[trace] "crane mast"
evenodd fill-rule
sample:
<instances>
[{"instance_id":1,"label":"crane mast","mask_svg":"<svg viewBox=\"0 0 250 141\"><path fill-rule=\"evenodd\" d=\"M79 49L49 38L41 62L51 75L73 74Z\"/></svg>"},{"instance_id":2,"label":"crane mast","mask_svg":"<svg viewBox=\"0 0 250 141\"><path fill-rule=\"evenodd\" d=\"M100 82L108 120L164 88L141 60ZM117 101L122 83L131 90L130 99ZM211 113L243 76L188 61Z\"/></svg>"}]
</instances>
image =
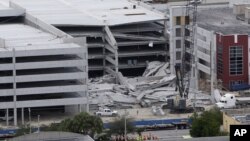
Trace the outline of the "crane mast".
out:
<instances>
[{"instance_id":1,"label":"crane mast","mask_svg":"<svg viewBox=\"0 0 250 141\"><path fill-rule=\"evenodd\" d=\"M195 33L196 28L197 12L197 7L201 2L201 0L187 0L185 15L185 25L183 38L184 38L183 44L182 61L181 65L175 67L177 78L177 88L179 91L181 99L182 98L187 98L189 93L191 73L192 73L192 67L194 63L194 56L193 58L194 53Z\"/></svg>"}]
</instances>

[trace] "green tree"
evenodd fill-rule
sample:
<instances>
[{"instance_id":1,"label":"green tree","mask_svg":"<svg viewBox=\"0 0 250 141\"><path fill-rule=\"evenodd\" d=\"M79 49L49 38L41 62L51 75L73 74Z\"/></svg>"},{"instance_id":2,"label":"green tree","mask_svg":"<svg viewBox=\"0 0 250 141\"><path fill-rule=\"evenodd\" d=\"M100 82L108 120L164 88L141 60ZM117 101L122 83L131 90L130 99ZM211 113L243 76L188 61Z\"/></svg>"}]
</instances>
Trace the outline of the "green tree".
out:
<instances>
[{"instance_id":1,"label":"green tree","mask_svg":"<svg viewBox=\"0 0 250 141\"><path fill-rule=\"evenodd\" d=\"M69 118L67 118L62 121L61 122L59 125L54 125L55 130L57 127L57 130L62 131L66 131L70 132L72 129L72 120ZM53 128L53 125L51 125L51 128Z\"/></svg>"},{"instance_id":2,"label":"green tree","mask_svg":"<svg viewBox=\"0 0 250 141\"><path fill-rule=\"evenodd\" d=\"M206 111L199 115L196 113L193 114L192 119L192 126L190 131L190 135L194 137L204 137L213 136L217 136L221 135L220 129L220 125L221 125L223 121L222 114L219 109L215 108L208 111Z\"/></svg>"},{"instance_id":3,"label":"green tree","mask_svg":"<svg viewBox=\"0 0 250 141\"><path fill-rule=\"evenodd\" d=\"M61 122L58 126L58 124L51 124L49 129L47 130L54 131L64 131L77 133L86 134L90 135L92 137L96 134L98 134L102 132L103 130L103 123L100 117L89 115L88 113L84 112L83 112L79 114L73 117L75 118L71 119L68 118L62 121Z\"/></svg>"},{"instance_id":4,"label":"green tree","mask_svg":"<svg viewBox=\"0 0 250 141\"><path fill-rule=\"evenodd\" d=\"M124 135L125 127L125 117L120 117L122 118L117 118L114 122L110 123L110 134L123 135ZM136 128L135 127L133 124L133 119L129 118L127 118L126 121L126 125L127 133L131 133L135 131Z\"/></svg>"},{"instance_id":5,"label":"green tree","mask_svg":"<svg viewBox=\"0 0 250 141\"><path fill-rule=\"evenodd\" d=\"M29 124L28 125L24 125L19 128L16 133L15 136L19 136L27 134L29 134L30 131Z\"/></svg>"}]
</instances>

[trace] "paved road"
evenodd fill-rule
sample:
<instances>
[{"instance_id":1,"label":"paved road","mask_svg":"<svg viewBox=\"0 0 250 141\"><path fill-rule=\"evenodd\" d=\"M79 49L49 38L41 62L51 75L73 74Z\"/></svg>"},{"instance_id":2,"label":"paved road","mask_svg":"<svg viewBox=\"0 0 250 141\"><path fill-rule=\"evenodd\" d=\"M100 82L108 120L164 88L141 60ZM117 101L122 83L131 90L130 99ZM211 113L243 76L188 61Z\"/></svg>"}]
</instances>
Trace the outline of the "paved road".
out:
<instances>
[{"instance_id":1,"label":"paved road","mask_svg":"<svg viewBox=\"0 0 250 141\"><path fill-rule=\"evenodd\" d=\"M159 141L178 141L184 138L182 137L185 136L189 135L189 130L187 129L185 130L165 130L155 131L151 131L143 132L143 134L147 134L151 133L153 135L159 136L157 137L161 140Z\"/></svg>"}]
</instances>

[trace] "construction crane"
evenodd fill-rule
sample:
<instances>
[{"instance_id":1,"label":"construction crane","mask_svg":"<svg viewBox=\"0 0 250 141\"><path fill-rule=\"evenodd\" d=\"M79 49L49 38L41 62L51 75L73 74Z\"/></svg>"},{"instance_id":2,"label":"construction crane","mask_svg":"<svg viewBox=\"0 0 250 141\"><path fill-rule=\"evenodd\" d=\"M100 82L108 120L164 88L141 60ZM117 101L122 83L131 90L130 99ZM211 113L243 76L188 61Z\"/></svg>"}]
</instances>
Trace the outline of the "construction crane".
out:
<instances>
[{"instance_id":1,"label":"construction crane","mask_svg":"<svg viewBox=\"0 0 250 141\"><path fill-rule=\"evenodd\" d=\"M184 49L182 53L182 60L181 69L182 79L184 79L184 84L181 89L183 89L183 96L188 97L190 85L190 81L192 69L192 65L194 64L194 56L193 58L194 52L195 33L196 28L197 14L197 8L198 6L201 2L201 0L187 0L186 10L185 27L185 31L183 36L184 40L183 45L184 43Z\"/></svg>"},{"instance_id":2,"label":"construction crane","mask_svg":"<svg viewBox=\"0 0 250 141\"><path fill-rule=\"evenodd\" d=\"M185 31L183 36L184 40L184 48L182 54L182 63L178 65L175 66L176 76L176 88L179 92L179 96L176 97L176 99L168 99L168 104L172 112L185 113L192 112L198 108L204 110L204 108L202 107L187 107L187 100L189 92L191 75L192 73L192 66L194 63L194 56L193 58L194 52L194 43L195 39L194 38L195 34L195 30L197 15L197 7L201 2L201 0L187 0L187 3L185 7L186 11L185 16Z\"/></svg>"}]
</instances>

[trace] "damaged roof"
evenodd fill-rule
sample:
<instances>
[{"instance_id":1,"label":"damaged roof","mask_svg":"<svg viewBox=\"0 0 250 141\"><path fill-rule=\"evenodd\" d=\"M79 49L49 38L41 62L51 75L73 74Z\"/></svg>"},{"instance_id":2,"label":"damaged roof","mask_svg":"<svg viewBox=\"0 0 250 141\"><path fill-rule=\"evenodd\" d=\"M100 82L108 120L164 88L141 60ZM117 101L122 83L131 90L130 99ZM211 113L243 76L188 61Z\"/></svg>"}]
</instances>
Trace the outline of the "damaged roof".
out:
<instances>
[{"instance_id":1,"label":"damaged roof","mask_svg":"<svg viewBox=\"0 0 250 141\"><path fill-rule=\"evenodd\" d=\"M137 2L130 0L79 0L43 0L39 1L35 0L11 0L12 6L16 5L17 6L26 9L28 13L34 16L47 23L57 26L80 26L78 25L87 26L102 26L107 25L111 26L132 23L147 22L149 21L164 20L165 18L164 14L146 8L142 6Z\"/></svg>"}]
</instances>

